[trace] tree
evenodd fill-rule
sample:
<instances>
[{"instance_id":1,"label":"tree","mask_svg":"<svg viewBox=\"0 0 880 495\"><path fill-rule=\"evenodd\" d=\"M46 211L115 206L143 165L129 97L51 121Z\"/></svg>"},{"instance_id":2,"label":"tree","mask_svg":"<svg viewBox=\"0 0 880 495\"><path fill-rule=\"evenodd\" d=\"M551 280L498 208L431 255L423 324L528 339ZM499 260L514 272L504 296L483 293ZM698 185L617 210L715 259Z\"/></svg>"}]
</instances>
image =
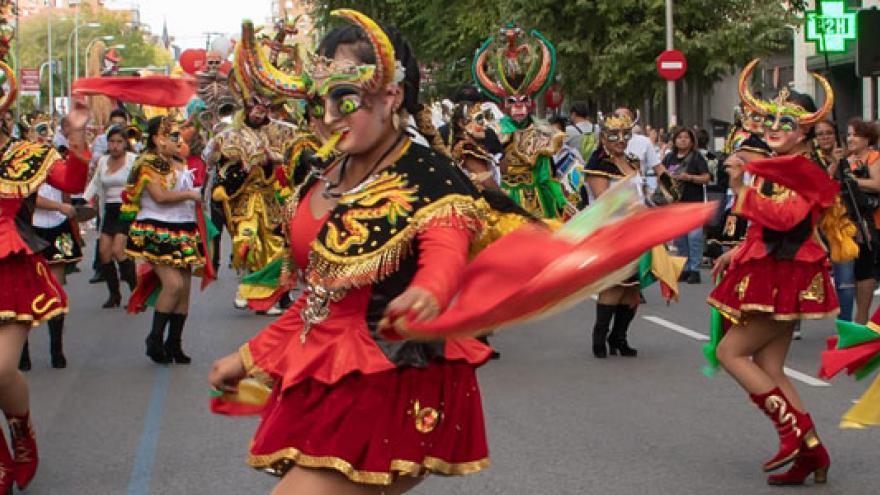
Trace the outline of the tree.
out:
<instances>
[{"instance_id":1,"label":"tree","mask_svg":"<svg viewBox=\"0 0 880 495\"><path fill-rule=\"evenodd\" d=\"M125 13L101 9L93 10L89 4L83 4L80 11L79 47L79 77L85 75L86 57L85 51L90 41L105 36L114 36L113 40L107 42L110 46L120 44L126 46L119 50L124 66L141 67L153 65L160 66L173 63L171 55L162 48L150 43L147 36L129 23ZM17 41L20 45L20 67L37 68L48 60L48 13L44 13L23 19ZM66 93L68 56L67 42L74 29L74 17L71 11L55 11L52 16L52 56L60 65L56 70L55 86L57 96ZM84 27L89 23L99 22L101 27L93 28ZM73 47L71 47L70 66L73 70Z\"/></svg>"},{"instance_id":2,"label":"tree","mask_svg":"<svg viewBox=\"0 0 880 495\"><path fill-rule=\"evenodd\" d=\"M366 8L362 0L328 0L316 6L316 15L326 24L329 10L343 7L360 9L377 19L398 27L412 44L421 62L434 69L435 81L441 94L470 80L470 62L475 50L483 40L508 21L517 21L525 30L538 29L557 46L558 70L567 93L609 107L613 104L641 104L647 98L659 101L664 93L666 83L656 75L655 58L665 49L665 0L502 0L491 2L468 0L441 2L426 0L371 0ZM760 0L675 0L675 45L688 56L689 68L685 81L690 85L705 90L752 58L780 51L790 46L793 26L798 25L805 3L801 0L783 2Z\"/></svg>"}]
</instances>

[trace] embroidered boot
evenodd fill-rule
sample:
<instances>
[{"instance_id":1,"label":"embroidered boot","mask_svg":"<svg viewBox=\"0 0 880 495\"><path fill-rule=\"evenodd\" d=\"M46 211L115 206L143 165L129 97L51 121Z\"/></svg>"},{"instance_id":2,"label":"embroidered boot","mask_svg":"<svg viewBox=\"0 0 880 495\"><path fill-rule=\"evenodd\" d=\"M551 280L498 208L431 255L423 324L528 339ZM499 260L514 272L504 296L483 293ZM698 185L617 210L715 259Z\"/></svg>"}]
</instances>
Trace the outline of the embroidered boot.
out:
<instances>
[{"instance_id":1,"label":"embroidered boot","mask_svg":"<svg viewBox=\"0 0 880 495\"><path fill-rule=\"evenodd\" d=\"M20 416L6 415L9 426L12 445L13 446L14 476L15 482L21 490L26 488L33 478L36 472L39 459L34 431L30 419L29 413Z\"/></svg>"},{"instance_id":2,"label":"embroidered boot","mask_svg":"<svg viewBox=\"0 0 880 495\"><path fill-rule=\"evenodd\" d=\"M827 473L831 463L829 454L814 431L807 433L801 446L801 451L790 469L784 473L769 475L767 484L774 485L802 485L812 473L815 484L825 484L827 480Z\"/></svg>"},{"instance_id":3,"label":"embroidered boot","mask_svg":"<svg viewBox=\"0 0 880 495\"><path fill-rule=\"evenodd\" d=\"M779 450L773 458L764 463L763 467L764 471L772 471L781 467L794 460L800 452L801 444L805 437L813 428L812 420L809 415L797 411L791 404L780 389L777 387L763 394L751 394L750 398L770 419L776 427L780 442Z\"/></svg>"}]
</instances>

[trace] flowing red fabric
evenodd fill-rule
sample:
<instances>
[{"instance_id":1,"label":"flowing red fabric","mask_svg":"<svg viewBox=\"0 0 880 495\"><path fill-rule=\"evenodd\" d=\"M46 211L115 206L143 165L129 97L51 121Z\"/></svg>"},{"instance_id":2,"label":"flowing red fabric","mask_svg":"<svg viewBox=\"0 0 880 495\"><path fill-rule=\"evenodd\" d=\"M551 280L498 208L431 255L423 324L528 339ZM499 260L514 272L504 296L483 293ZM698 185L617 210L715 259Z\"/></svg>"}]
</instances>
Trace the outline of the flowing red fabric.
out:
<instances>
[{"instance_id":1,"label":"flowing red fabric","mask_svg":"<svg viewBox=\"0 0 880 495\"><path fill-rule=\"evenodd\" d=\"M126 309L129 314L136 314L144 311L152 294L160 286L160 281L157 275L149 263L140 263L138 269L137 284L129 299Z\"/></svg>"},{"instance_id":2,"label":"flowing red fabric","mask_svg":"<svg viewBox=\"0 0 880 495\"><path fill-rule=\"evenodd\" d=\"M211 258L211 251L209 247L212 249L211 240L208 236L208 231L203 209L197 204L195 208L196 212L197 222L202 250L205 256L205 262L202 275L202 279L200 289L204 290L217 278Z\"/></svg>"},{"instance_id":3,"label":"flowing red fabric","mask_svg":"<svg viewBox=\"0 0 880 495\"><path fill-rule=\"evenodd\" d=\"M745 170L758 176L795 191L812 203L818 205L822 208L826 208L832 205L839 191L839 184L831 178L828 173L811 160L803 156L797 155L782 156L752 161L744 166Z\"/></svg>"},{"instance_id":4,"label":"flowing red fabric","mask_svg":"<svg viewBox=\"0 0 880 495\"><path fill-rule=\"evenodd\" d=\"M821 366L818 375L820 378L829 379L846 369L848 374L852 374L877 355L880 355L880 341L876 341L844 349L837 349L837 337L831 337L828 341L828 350L822 352L821 357Z\"/></svg>"},{"instance_id":5,"label":"flowing red fabric","mask_svg":"<svg viewBox=\"0 0 880 495\"><path fill-rule=\"evenodd\" d=\"M125 102L161 107L180 107L186 105L196 92L197 86L196 79L189 77L183 78L156 75L141 77L128 76L122 77L97 77L77 79L73 85L73 94L83 96L102 95Z\"/></svg>"},{"instance_id":6,"label":"flowing red fabric","mask_svg":"<svg viewBox=\"0 0 880 495\"><path fill-rule=\"evenodd\" d=\"M600 229L582 241L574 243L556 236L546 230L528 226L508 234L486 248L467 265L462 276L460 288L447 310L435 319L428 322L414 323L400 319L395 322L396 329L403 335L429 339L485 334L499 326L536 317L561 304L588 296L590 287L629 264L654 246L680 236L706 223L712 216L717 206L713 203L683 203L639 212Z\"/></svg>"}]
</instances>

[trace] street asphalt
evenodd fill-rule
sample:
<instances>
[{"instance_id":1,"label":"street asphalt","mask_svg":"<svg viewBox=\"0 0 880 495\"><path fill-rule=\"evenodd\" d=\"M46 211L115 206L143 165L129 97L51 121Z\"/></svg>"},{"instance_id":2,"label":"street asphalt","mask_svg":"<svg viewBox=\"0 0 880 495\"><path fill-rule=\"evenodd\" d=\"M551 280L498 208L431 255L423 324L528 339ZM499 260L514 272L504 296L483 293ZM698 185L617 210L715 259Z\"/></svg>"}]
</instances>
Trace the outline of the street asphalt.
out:
<instances>
[{"instance_id":1,"label":"street asphalt","mask_svg":"<svg viewBox=\"0 0 880 495\"><path fill-rule=\"evenodd\" d=\"M484 472L462 478L430 477L412 493L419 495L503 494L710 495L783 493L792 489L768 487L760 467L777 449L774 429L736 384L722 372L711 378L702 375L701 336L708 334L708 308L704 302L710 285L684 285L681 302L666 306L655 287L646 291L647 304L641 306L631 329L630 344L639 349L639 358L593 359L590 350L590 335L595 309L591 300L547 319L502 330L491 340L503 356L479 371L493 466ZM67 370L50 369L46 327L31 331L32 372L27 373L42 462L36 478L26 492L31 495L267 494L277 479L248 468L244 461L256 420L215 416L209 413L207 373L212 360L232 351L272 319L232 309L235 274L221 269L221 278L204 293L193 293L191 313L184 336L185 348L195 361L191 366L158 367L145 358L143 340L150 324L150 313L130 317L122 309L100 309L106 295L104 285L87 285L90 271L84 262L82 273L72 275L67 286L72 300L66 335ZM841 377L829 383L813 379L826 337L834 332L831 320L804 325L804 339L794 344L788 365L802 381L797 382L833 459L828 486L798 488L797 493L846 494L880 494L880 472L876 467L880 430L841 430L836 426L842 414L869 384Z\"/></svg>"}]
</instances>

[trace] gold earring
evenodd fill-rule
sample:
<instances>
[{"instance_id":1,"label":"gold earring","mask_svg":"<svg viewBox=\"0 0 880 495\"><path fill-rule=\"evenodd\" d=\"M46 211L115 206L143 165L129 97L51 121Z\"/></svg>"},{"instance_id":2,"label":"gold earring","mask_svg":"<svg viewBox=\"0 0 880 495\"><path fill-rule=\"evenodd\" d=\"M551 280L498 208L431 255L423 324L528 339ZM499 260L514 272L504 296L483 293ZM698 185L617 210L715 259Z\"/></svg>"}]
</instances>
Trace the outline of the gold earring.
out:
<instances>
[{"instance_id":1,"label":"gold earring","mask_svg":"<svg viewBox=\"0 0 880 495\"><path fill-rule=\"evenodd\" d=\"M392 114L392 127L397 131L401 130L400 129L401 122L400 121L400 117L399 113L396 112Z\"/></svg>"}]
</instances>

